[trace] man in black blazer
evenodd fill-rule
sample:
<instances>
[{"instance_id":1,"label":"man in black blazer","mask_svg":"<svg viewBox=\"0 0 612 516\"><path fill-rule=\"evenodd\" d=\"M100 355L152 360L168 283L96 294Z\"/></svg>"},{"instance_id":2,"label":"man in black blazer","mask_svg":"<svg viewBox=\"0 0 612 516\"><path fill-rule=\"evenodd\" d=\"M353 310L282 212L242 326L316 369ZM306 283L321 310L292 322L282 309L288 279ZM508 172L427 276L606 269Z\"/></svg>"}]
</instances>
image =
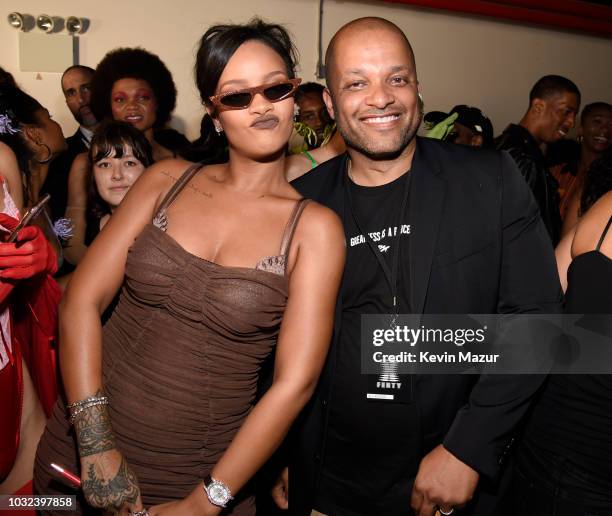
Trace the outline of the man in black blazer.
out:
<instances>
[{"instance_id":1,"label":"man in black blazer","mask_svg":"<svg viewBox=\"0 0 612 516\"><path fill-rule=\"evenodd\" d=\"M42 192L51 194L51 199L49 205L53 221L63 216L66 210L69 172L73 162L77 155L88 150L93 133L98 123L90 108L91 94L91 83L95 69L82 65L74 65L65 70L61 79L61 87L68 107L79 126L75 133L66 139L68 145L66 150L51 163L49 172L42 188Z\"/></svg>"},{"instance_id":2,"label":"man in black blazer","mask_svg":"<svg viewBox=\"0 0 612 516\"><path fill-rule=\"evenodd\" d=\"M304 195L334 209L344 222L348 249L346 267L338 302L332 346L316 394L296 424L290 445L289 478L289 513L297 515L323 514L331 516L432 515L438 510L448 515L496 482L518 425L543 377L535 376L414 375L391 388L375 376L361 374L360 323L361 314L559 313L561 292L551 244L532 195L511 158L505 153L476 149L415 137L423 114L412 48L400 29L387 20L366 17L347 24L331 40L326 57L327 83L326 103L349 150L292 183ZM272 494L282 506L286 485L278 483ZM473 501L463 514L476 514Z\"/></svg>"}]
</instances>

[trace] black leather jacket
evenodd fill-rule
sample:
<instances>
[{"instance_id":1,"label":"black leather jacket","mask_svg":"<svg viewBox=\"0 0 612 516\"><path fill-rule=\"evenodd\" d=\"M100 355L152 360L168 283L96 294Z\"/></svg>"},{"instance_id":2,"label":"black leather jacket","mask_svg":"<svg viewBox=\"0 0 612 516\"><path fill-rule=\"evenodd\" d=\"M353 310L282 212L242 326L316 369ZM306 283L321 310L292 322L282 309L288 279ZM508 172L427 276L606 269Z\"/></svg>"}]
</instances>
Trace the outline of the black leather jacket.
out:
<instances>
[{"instance_id":1,"label":"black leather jacket","mask_svg":"<svg viewBox=\"0 0 612 516\"><path fill-rule=\"evenodd\" d=\"M526 128L511 123L502 134L495 141L495 145L498 150L504 150L508 151L516 163L521 173L532 191L540 210L543 221L554 246L558 243L560 236L561 221L559 209L558 183L549 171L543 155L537 142Z\"/></svg>"}]
</instances>

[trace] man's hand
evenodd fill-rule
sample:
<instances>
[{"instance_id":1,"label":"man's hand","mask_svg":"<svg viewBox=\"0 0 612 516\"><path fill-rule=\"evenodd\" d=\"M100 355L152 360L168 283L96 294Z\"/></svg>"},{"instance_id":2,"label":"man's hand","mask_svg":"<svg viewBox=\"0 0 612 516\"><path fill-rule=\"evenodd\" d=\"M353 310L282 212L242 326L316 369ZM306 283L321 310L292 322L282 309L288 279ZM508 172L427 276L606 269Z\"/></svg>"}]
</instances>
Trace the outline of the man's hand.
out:
<instances>
[{"instance_id":1,"label":"man's hand","mask_svg":"<svg viewBox=\"0 0 612 516\"><path fill-rule=\"evenodd\" d=\"M287 510L289 505L288 500L288 469L286 466L282 471L274 485L271 491L271 495L273 499L276 504L280 509Z\"/></svg>"},{"instance_id":2,"label":"man's hand","mask_svg":"<svg viewBox=\"0 0 612 516\"><path fill-rule=\"evenodd\" d=\"M472 497L479 479L479 474L469 466L459 460L440 444L426 456L422 460L416 477L411 498L411 505L417 516L434 516L438 507L447 513L451 508L464 506Z\"/></svg>"}]
</instances>

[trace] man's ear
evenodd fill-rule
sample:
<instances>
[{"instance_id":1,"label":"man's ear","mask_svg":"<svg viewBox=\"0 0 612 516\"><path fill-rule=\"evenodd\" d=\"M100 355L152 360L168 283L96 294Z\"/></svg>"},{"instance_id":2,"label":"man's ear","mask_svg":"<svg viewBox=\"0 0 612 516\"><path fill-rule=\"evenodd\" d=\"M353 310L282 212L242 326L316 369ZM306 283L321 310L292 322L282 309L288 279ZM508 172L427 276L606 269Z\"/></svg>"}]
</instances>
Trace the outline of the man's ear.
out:
<instances>
[{"instance_id":1,"label":"man's ear","mask_svg":"<svg viewBox=\"0 0 612 516\"><path fill-rule=\"evenodd\" d=\"M328 89L329 88L325 88L323 92L323 100L326 106L328 113L331 118L331 119L335 120L335 114L332 100L331 95Z\"/></svg>"},{"instance_id":2,"label":"man's ear","mask_svg":"<svg viewBox=\"0 0 612 516\"><path fill-rule=\"evenodd\" d=\"M532 101L530 109L531 109L533 113L537 115L541 115L545 112L546 108L546 100L537 98Z\"/></svg>"},{"instance_id":3,"label":"man's ear","mask_svg":"<svg viewBox=\"0 0 612 516\"><path fill-rule=\"evenodd\" d=\"M484 140L483 141L483 136L480 134L474 134L471 139L470 144L471 146L478 147L482 147Z\"/></svg>"}]
</instances>

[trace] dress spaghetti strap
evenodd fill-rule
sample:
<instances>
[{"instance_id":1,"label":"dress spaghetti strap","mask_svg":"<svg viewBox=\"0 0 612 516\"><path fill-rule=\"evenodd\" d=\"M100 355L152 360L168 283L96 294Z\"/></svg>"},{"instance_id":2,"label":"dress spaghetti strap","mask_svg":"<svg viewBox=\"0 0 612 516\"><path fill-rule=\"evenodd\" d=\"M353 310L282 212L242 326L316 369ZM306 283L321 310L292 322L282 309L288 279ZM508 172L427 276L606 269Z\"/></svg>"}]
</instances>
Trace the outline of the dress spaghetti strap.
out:
<instances>
[{"instance_id":1,"label":"dress spaghetti strap","mask_svg":"<svg viewBox=\"0 0 612 516\"><path fill-rule=\"evenodd\" d=\"M612 215L611 215L603 232L596 247L596 251L599 251L602 244L612 223Z\"/></svg>"},{"instance_id":2,"label":"dress spaghetti strap","mask_svg":"<svg viewBox=\"0 0 612 516\"><path fill-rule=\"evenodd\" d=\"M162 201L158 208L155 216L153 220L153 224L160 229L165 232L167 227L166 210L186 185L204 165L201 161L200 163L196 163L187 168L186 170L170 189Z\"/></svg>"},{"instance_id":3,"label":"dress spaghetti strap","mask_svg":"<svg viewBox=\"0 0 612 516\"><path fill-rule=\"evenodd\" d=\"M286 268L288 254L295 231L295 229L303 211L306 206L310 201L310 199L303 198L298 200L290 217L285 228L281 242L280 251L279 255L285 257L285 270Z\"/></svg>"}]
</instances>

